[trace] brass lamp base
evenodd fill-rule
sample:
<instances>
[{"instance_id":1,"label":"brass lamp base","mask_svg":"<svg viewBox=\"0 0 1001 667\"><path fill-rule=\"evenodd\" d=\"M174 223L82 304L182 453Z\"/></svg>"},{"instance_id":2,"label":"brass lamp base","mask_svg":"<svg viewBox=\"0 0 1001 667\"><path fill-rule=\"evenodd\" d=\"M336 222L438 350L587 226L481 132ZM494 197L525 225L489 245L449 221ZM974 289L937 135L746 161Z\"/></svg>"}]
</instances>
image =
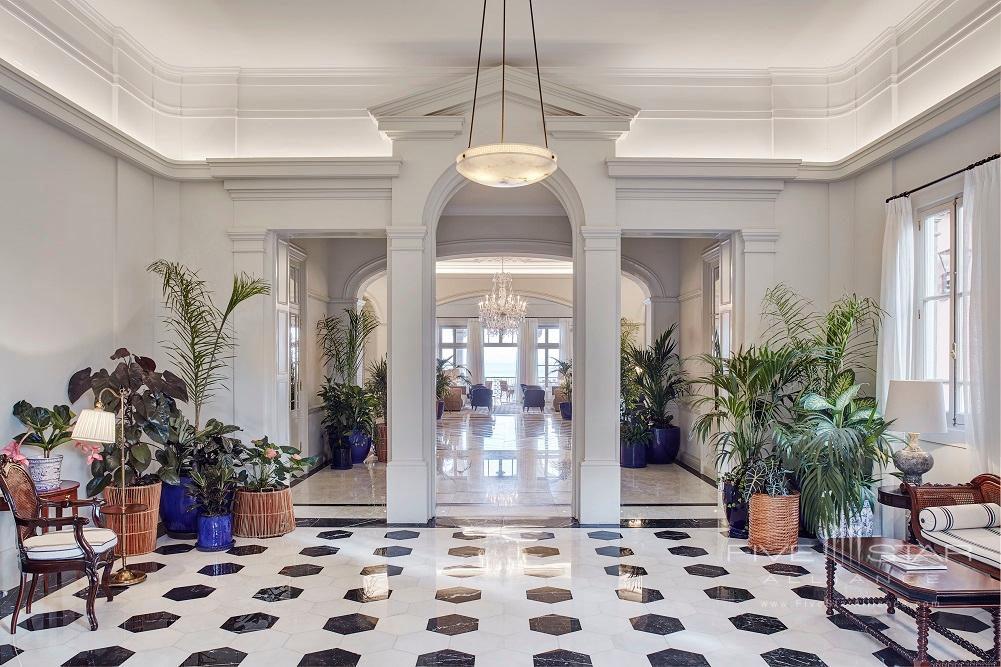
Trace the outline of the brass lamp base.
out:
<instances>
[{"instance_id":1,"label":"brass lamp base","mask_svg":"<svg viewBox=\"0 0 1001 667\"><path fill-rule=\"evenodd\" d=\"M109 578L109 582L111 586L118 586L125 587L135 585L146 581L147 574L139 571L133 570L123 567L112 574Z\"/></svg>"}]
</instances>

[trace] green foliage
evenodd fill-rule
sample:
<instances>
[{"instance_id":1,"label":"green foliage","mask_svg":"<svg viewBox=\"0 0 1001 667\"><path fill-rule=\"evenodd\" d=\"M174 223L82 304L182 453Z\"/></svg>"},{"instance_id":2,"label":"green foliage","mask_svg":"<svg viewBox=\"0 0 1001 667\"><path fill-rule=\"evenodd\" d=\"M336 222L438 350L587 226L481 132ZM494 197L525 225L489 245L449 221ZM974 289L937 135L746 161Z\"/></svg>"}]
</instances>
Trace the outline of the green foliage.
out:
<instances>
[{"instance_id":1,"label":"green foliage","mask_svg":"<svg viewBox=\"0 0 1001 667\"><path fill-rule=\"evenodd\" d=\"M553 359L557 367L557 372L559 379L559 388L565 397L567 402L572 402L572 391L573 387L572 372L572 360L561 360L554 358Z\"/></svg>"},{"instance_id":2,"label":"green foliage","mask_svg":"<svg viewBox=\"0 0 1001 667\"><path fill-rule=\"evenodd\" d=\"M12 413L28 430L19 434L13 439L21 445L38 447L46 458L59 446L72 441L72 429L76 415L70 409L68 405L55 405L51 410L43 407L35 407L23 399L13 406Z\"/></svg>"},{"instance_id":3,"label":"green foliage","mask_svg":"<svg viewBox=\"0 0 1001 667\"><path fill-rule=\"evenodd\" d=\"M368 368L369 378L366 384L366 390L375 397L378 405L376 417L384 419L388 418L388 361L385 354L382 358L371 363Z\"/></svg>"},{"instance_id":4,"label":"green foliage","mask_svg":"<svg viewBox=\"0 0 1001 667\"><path fill-rule=\"evenodd\" d=\"M633 362L633 357L636 349L635 342L636 333L639 327L638 323L631 322L625 318L620 318L620 416L632 409L640 399L640 393L638 385L636 368Z\"/></svg>"},{"instance_id":5,"label":"green foliage","mask_svg":"<svg viewBox=\"0 0 1001 667\"><path fill-rule=\"evenodd\" d=\"M645 446L649 443L650 437L650 433L648 423L648 415L642 409L633 409L622 414L620 421L620 438L624 445L631 446Z\"/></svg>"},{"instance_id":6,"label":"green foliage","mask_svg":"<svg viewBox=\"0 0 1001 667\"><path fill-rule=\"evenodd\" d=\"M756 458L743 468L743 482L739 485L743 501L747 503L752 495L762 493L771 496L785 496L790 494L789 476L791 472L784 468L780 459L775 454L761 458Z\"/></svg>"},{"instance_id":7,"label":"green foliage","mask_svg":"<svg viewBox=\"0 0 1001 667\"><path fill-rule=\"evenodd\" d=\"M321 360L324 365L330 364L333 375L341 382L355 384L360 369L363 362L364 346L367 339L381 325L378 319L370 309L355 310L351 309L344 309L345 316L329 316L318 321L317 326L318 343L321 351Z\"/></svg>"},{"instance_id":8,"label":"green foliage","mask_svg":"<svg viewBox=\"0 0 1001 667\"><path fill-rule=\"evenodd\" d=\"M270 286L262 279L254 279L246 274L234 275L232 291L224 308L216 306L211 292L196 272L176 262L159 260L147 266L147 270L161 276L164 304L169 313L163 320L173 339L164 343L170 357L178 367L194 406L194 429L200 429L202 408L225 383L224 371L236 348L236 341L228 324L233 313L239 304L255 296L270 293Z\"/></svg>"},{"instance_id":9,"label":"green foliage","mask_svg":"<svg viewBox=\"0 0 1001 667\"><path fill-rule=\"evenodd\" d=\"M273 444L265 437L251 442L252 446L247 448L243 463L244 467L238 472L238 479L241 487L245 490L259 492L288 488L294 478L304 473L315 461L317 457L302 457L299 448Z\"/></svg>"},{"instance_id":10,"label":"green foliage","mask_svg":"<svg viewBox=\"0 0 1001 667\"><path fill-rule=\"evenodd\" d=\"M318 397L323 401L324 416L322 423L332 435L331 441L334 446L342 446L341 438L350 435L356 430L373 437L375 429L375 415L378 409L378 399L363 388L347 383L335 382L329 375L318 393Z\"/></svg>"},{"instance_id":11,"label":"green foliage","mask_svg":"<svg viewBox=\"0 0 1001 667\"><path fill-rule=\"evenodd\" d=\"M200 514L206 516L221 516L231 513L237 479L234 463L224 458L218 458L212 461L205 461L194 466L190 472L191 481L186 485L194 500Z\"/></svg>"},{"instance_id":12,"label":"green foliage","mask_svg":"<svg viewBox=\"0 0 1001 667\"><path fill-rule=\"evenodd\" d=\"M676 352L677 344L675 338L677 325L675 324L660 335L649 348L635 348L631 349L631 362L635 372L635 381L639 397L647 408L652 428L665 428L671 425L673 417L669 410L677 400L688 393L689 380L681 364L680 355Z\"/></svg>"},{"instance_id":13,"label":"green foliage","mask_svg":"<svg viewBox=\"0 0 1001 667\"><path fill-rule=\"evenodd\" d=\"M464 366L454 364L451 358L447 359L436 358L435 383L435 395L437 400L445 400L448 396L455 380L457 380L468 383L468 377Z\"/></svg>"}]
</instances>

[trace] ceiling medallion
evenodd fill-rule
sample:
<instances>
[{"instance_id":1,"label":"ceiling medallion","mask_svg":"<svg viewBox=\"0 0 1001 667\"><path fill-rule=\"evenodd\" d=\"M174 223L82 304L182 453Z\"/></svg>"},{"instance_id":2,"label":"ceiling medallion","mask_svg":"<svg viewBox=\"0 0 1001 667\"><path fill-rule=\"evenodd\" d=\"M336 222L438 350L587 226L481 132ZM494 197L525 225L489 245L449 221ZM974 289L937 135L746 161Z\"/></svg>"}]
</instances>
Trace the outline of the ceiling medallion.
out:
<instances>
[{"instance_id":1,"label":"ceiling medallion","mask_svg":"<svg viewBox=\"0 0 1001 667\"><path fill-rule=\"evenodd\" d=\"M478 303L480 325L490 333L499 334L518 331L525 319L527 310L527 302L519 295L513 291L513 277L504 271L504 259L501 258L501 272L494 274L492 290Z\"/></svg>"},{"instance_id":2,"label":"ceiling medallion","mask_svg":"<svg viewBox=\"0 0 1001 667\"><path fill-rule=\"evenodd\" d=\"M528 0L535 60L544 146L519 143L505 143L506 61L506 0L503 0L502 26L501 101L500 143L472 146L478 86L482 56L487 0L484 0L469 135L468 148L456 158L456 169L465 178L480 184L492 187L520 187L541 181L551 175L557 169L557 156L549 149L542 95L541 77L539 67L532 0Z\"/></svg>"}]
</instances>

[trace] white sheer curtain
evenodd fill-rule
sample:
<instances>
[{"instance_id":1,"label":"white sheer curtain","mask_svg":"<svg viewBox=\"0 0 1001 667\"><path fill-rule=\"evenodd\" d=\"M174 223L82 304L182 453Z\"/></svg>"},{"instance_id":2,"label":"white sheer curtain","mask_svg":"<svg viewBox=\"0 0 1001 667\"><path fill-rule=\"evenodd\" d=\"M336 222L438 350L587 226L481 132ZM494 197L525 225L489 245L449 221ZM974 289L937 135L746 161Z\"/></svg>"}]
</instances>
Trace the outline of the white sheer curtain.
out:
<instances>
[{"instance_id":1,"label":"white sheer curtain","mask_svg":"<svg viewBox=\"0 0 1001 667\"><path fill-rule=\"evenodd\" d=\"M533 318L526 318L521 326L518 351L518 383L532 385L537 384L536 349L536 342L538 326L538 321ZM520 386L517 394L521 397Z\"/></svg>"},{"instance_id":2,"label":"white sheer curtain","mask_svg":"<svg viewBox=\"0 0 1001 667\"><path fill-rule=\"evenodd\" d=\"M560 338L559 359L562 361L572 359L573 351L572 318L560 318L559 323L559 334Z\"/></svg>"},{"instance_id":3,"label":"white sheer curtain","mask_svg":"<svg viewBox=\"0 0 1001 667\"><path fill-rule=\"evenodd\" d=\"M912 379L912 341L914 314L914 233L913 212L909 198L901 197L887 202L882 254L882 273L880 306L887 312L880 331L877 354L876 396L881 406L885 404L890 379Z\"/></svg>"},{"instance_id":4,"label":"white sheer curtain","mask_svg":"<svg viewBox=\"0 0 1001 667\"><path fill-rule=\"evenodd\" d=\"M483 376L483 362L482 329L478 318L469 318L467 322L468 335L467 336L467 366L469 370L470 381L474 383L482 383L484 379Z\"/></svg>"},{"instance_id":5,"label":"white sheer curtain","mask_svg":"<svg viewBox=\"0 0 1001 667\"><path fill-rule=\"evenodd\" d=\"M1001 189L999 185L999 160L994 160L965 172L963 198L963 252L967 262L963 284L968 285L969 293L963 319L961 345L967 352L964 392L967 420L966 427L967 443L974 455L977 465L976 472L999 473L999 444L1001 440L1001 318L1001 273L998 256L1001 234L998 229L1001 224Z\"/></svg>"}]
</instances>

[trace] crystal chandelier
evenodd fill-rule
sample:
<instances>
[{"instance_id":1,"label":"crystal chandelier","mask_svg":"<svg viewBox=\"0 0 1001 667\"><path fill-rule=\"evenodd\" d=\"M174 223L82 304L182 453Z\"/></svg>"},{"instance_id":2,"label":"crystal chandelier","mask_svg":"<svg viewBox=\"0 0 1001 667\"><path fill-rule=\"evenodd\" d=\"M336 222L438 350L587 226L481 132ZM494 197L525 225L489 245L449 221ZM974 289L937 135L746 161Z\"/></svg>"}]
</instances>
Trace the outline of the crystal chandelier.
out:
<instances>
[{"instance_id":1,"label":"crystal chandelier","mask_svg":"<svg viewBox=\"0 0 1001 667\"><path fill-rule=\"evenodd\" d=\"M552 174L557 169L557 156L549 149L542 95L532 0L528 0L531 23L544 146L519 143L505 143L506 43L506 0L503 0L500 115L500 143L472 146L475 116L487 5L488 0L484 0L479 47L467 149L456 158L456 170L469 180L491 187L518 187L538 182Z\"/></svg>"},{"instance_id":2,"label":"crystal chandelier","mask_svg":"<svg viewBox=\"0 0 1001 667\"><path fill-rule=\"evenodd\" d=\"M513 280L511 274L504 272L503 257L501 263L501 272L494 274L492 282L492 290L479 303L479 320L484 329L491 333L500 334L519 330L526 316L527 302L512 290Z\"/></svg>"}]
</instances>

